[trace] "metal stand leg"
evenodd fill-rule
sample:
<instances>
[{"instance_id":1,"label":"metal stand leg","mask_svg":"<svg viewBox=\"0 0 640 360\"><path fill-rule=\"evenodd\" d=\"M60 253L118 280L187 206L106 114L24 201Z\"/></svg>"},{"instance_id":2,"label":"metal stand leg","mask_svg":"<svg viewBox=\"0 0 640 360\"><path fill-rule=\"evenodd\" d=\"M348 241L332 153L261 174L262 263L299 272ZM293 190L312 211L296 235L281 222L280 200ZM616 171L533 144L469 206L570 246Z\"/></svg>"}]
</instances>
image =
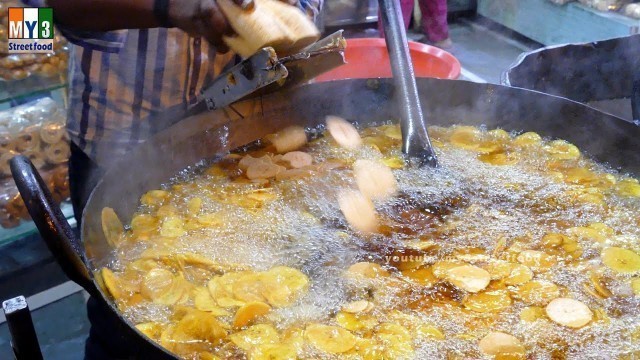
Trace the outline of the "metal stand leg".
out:
<instances>
[{"instance_id":1,"label":"metal stand leg","mask_svg":"<svg viewBox=\"0 0 640 360\"><path fill-rule=\"evenodd\" d=\"M632 113L632 119L638 125L640 125L640 69L635 70L635 77L634 77L632 93L631 97Z\"/></svg>"},{"instance_id":2,"label":"metal stand leg","mask_svg":"<svg viewBox=\"0 0 640 360\"><path fill-rule=\"evenodd\" d=\"M12 340L11 341L14 354L16 360L42 360L43 358L33 324L29 308L25 298L23 296L19 296L3 302L3 309L5 314Z\"/></svg>"}]
</instances>

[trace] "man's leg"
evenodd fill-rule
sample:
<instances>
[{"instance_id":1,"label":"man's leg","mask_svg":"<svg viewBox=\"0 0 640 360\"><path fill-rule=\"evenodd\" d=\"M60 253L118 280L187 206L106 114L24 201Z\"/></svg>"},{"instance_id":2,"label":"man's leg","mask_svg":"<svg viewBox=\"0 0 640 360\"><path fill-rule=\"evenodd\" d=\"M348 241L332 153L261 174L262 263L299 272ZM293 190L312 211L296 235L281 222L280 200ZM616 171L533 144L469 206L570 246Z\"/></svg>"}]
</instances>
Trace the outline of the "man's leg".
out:
<instances>
[{"instance_id":1,"label":"man's leg","mask_svg":"<svg viewBox=\"0 0 640 360\"><path fill-rule=\"evenodd\" d=\"M69 161L69 178L70 196L73 207L75 217L77 221L78 227L80 226L82 213L91 192L103 174L102 170L75 144L71 142L70 147L71 153Z\"/></svg>"},{"instance_id":2,"label":"man's leg","mask_svg":"<svg viewBox=\"0 0 640 360\"><path fill-rule=\"evenodd\" d=\"M447 0L418 0L422 15L422 27L424 32L432 43L436 43L441 42L449 38L447 19Z\"/></svg>"},{"instance_id":3,"label":"man's leg","mask_svg":"<svg viewBox=\"0 0 640 360\"><path fill-rule=\"evenodd\" d=\"M127 350L128 346L125 340L117 332L118 319L108 310L103 302L97 299L90 298L87 303L87 312L91 325L90 334L85 344L85 360L101 360L124 359L128 358ZM80 226L82 213L90 194L102 175L102 170L75 144L71 142L71 155L69 161L69 178L70 194L75 216L79 227Z\"/></svg>"}]
</instances>

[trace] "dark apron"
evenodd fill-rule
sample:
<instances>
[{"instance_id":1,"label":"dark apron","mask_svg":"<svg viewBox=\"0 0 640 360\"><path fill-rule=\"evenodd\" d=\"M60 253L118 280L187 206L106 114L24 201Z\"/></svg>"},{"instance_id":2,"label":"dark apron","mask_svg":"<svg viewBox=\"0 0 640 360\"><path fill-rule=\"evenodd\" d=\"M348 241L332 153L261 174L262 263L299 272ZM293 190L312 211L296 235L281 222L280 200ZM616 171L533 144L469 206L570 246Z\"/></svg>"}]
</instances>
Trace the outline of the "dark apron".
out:
<instances>
[{"instance_id":1,"label":"dark apron","mask_svg":"<svg viewBox=\"0 0 640 360\"><path fill-rule=\"evenodd\" d=\"M85 344L85 360L100 360L129 359L127 352L129 347L125 339L117 335L115 330L119 321L111 312L106 310L105 305L91 296L87 303L88 318L91 324L90 333ZM69 181L71 201L79 230L81 222L82 213L91 192L103 174L104 169L100 169L98 165L87 156L78 146L71 142L71 153L69 161Z\"/></svg>"}]
</instances>

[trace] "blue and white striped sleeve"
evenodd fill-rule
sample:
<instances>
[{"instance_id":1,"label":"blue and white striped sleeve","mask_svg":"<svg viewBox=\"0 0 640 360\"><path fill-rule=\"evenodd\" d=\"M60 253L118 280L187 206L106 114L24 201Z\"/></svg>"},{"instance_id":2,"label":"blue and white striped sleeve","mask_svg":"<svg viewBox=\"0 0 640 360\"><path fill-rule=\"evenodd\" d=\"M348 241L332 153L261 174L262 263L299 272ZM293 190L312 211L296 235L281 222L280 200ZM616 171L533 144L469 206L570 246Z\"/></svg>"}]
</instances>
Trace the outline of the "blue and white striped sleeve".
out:
<instances>
[{"instance_id":1,"label":"blue and white striped sleeve","mask_svg":"<svg viewBox=\"0 0 640 360\"><path fill-rule=\"evenodd\" d=\"M124 45L127 35L127 30L121 30L104 32L86 31L81 31L69 28L66 27L60 24L56 24L56 27L68 41L76 45L93 50L101 51L111 53L117 53ZM46 0L22 0L27 6L40 7L47 7ZM55 20L55 11L54 13L54 22Z\"/></svg>"},{"instance_id":2,"label":"blue and white striped sleeve","mask_svg":"<svg viewBox=\"0 0 640 360\"><path fill-rule=\"evenodd\" d=\"M88 49L111 53L117 53L123 47L127 37L128 30L118 30L105 32L85 31L74 30L58 25L56 26L69 42Z\"/></svg>"},{"instance_id":3,"label":"blue and white striped sleeve","mask_svg":"<svg viewBox=\"0 0 640 360\"><path fill-rule=\"evenodd\" d=\"M322 8L324 0L299 0L299 7L314 21Z\"/></svg>"}]
</instances>

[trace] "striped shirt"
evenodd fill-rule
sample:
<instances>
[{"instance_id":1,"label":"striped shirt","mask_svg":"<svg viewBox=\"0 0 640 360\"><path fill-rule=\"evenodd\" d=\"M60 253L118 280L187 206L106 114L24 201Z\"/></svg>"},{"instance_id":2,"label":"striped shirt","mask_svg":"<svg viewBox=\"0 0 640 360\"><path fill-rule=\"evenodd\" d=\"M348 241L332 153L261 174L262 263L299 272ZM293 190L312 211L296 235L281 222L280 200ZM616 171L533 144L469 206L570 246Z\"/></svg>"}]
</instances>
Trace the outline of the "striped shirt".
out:
<instances>
[{"instance_id":1,"label":"striped shirt","mask_svg":"<svg viewBox=\"0 0 640 360\"><path fill-rule=\"evenodd\" d=\"M60 27L61 32L72 44L69 68L70 73L69 102L67 128L72 140L100 166L105 167L114 159L119 157L153 133L159 130L154 122L145 120L161 113L166 109L178 105L187 106L194 103L202 87L228 66L235 64L240 59L232 53L217 54L212 46L199 37L192 37L176 28L133 29L103 32L76 31ZM303 0L300 7L315 19L322 0Z\"/></svg>"}]
</instances>

